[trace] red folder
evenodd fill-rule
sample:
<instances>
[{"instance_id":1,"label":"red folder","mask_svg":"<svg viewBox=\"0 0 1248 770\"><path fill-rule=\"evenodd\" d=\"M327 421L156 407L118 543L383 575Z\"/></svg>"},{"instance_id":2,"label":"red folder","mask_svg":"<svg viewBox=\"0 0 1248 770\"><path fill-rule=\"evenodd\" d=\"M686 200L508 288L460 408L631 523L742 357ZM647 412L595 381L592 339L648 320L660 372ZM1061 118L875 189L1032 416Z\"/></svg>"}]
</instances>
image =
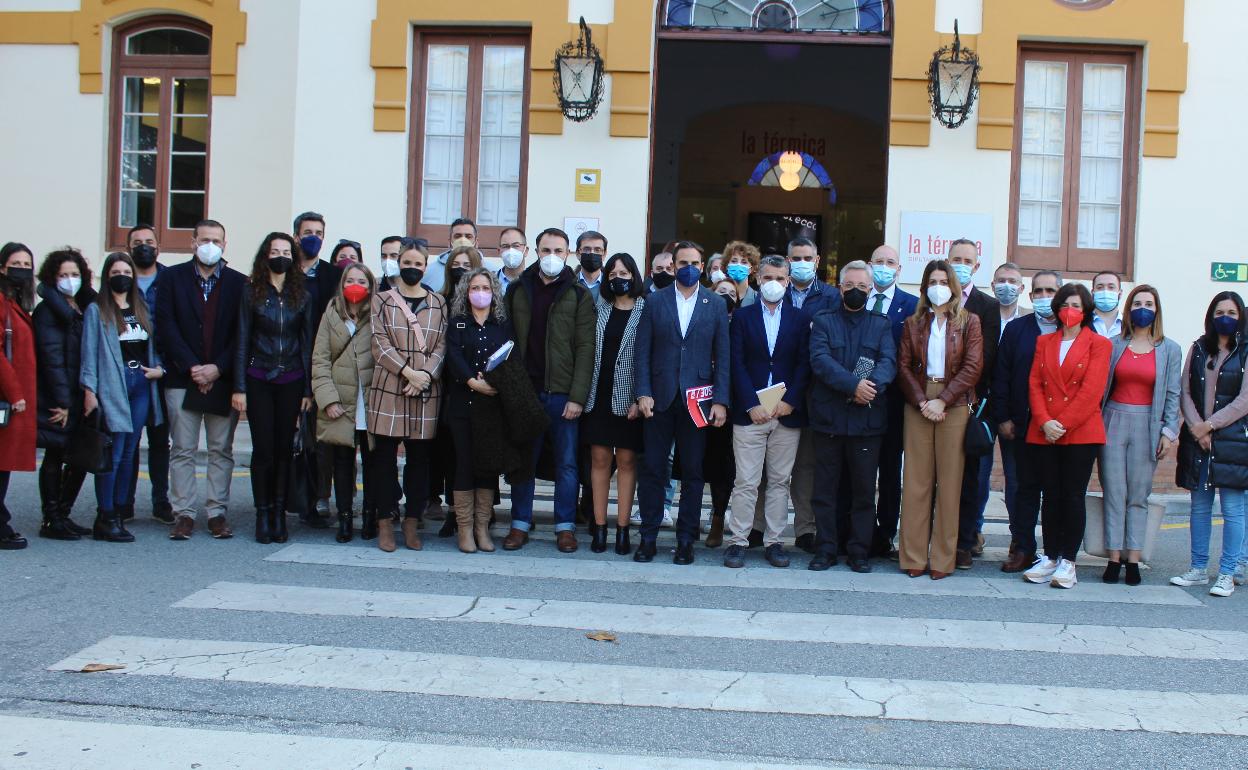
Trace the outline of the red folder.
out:
<instances>
[{"instance_id":1,"label":"red folder","mask_svg":"<svg viewBox=\"0 0 1248 770\"><path fill-rule=\"evenodd\" d=\"M710 414L712 407L713 386L708 385L686 389L686 403L690 416L697 428L704 428L710 425Z\"/></svg>"}]
</instances>

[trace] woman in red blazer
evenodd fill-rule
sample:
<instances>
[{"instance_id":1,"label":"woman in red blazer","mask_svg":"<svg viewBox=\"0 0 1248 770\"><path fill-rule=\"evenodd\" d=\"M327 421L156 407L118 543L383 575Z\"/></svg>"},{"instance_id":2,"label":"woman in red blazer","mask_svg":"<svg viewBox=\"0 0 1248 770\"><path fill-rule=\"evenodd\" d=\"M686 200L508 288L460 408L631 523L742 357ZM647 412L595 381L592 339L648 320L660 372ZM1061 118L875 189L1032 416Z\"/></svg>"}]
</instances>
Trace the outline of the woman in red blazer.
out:
<instances>
[{"instance_id":1,"label":"woman in red blazer","mask_svg":"<svg viewBox=\"0 0 1248 770\"><path fill-rule=\"evenodd\" d=\"M18 550L26 547L27 541L10 526L11 516L5 504L11 471L35 471L36 411L36 366L30 310L33 305L33 255L29 248L17 243L9 243L0 248L0 400L10 403L10 423L0 430L0 550ZM5 351L3 341L6 330L10 332L8 345L11 355Z\"/></svg>"},{"instance_id":2,"label":"woman in red blazer","mask_svg":"<svg viewBox=\"0 0 1248 770\"><path fill-rule=\"evenodd\" d=\"M1068 284L1060 288L1052 303L1061 324L1059 331L1039 337L1028 384L1032 417L1027 433L1028 459L1040 472L1046 507L1042 525L1045 554L1023 573L1026 580L1068 589L1076 586L1075 559L1083 537L1086 517L1085 496L1094 462L1106 438L1100 406L1108 379L1112 342L1093 331L1093 297L1082 284Z\"/></svg>"}]
</instances>

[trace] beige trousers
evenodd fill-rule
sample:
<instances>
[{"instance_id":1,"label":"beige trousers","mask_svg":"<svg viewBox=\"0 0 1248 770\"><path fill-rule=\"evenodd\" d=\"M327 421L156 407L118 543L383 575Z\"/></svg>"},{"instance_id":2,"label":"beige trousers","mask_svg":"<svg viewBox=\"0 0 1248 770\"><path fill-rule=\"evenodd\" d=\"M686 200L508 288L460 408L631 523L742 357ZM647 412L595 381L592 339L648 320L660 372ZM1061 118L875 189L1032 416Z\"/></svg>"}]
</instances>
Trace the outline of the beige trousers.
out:
<instances>
[{"instance_id":1,"label":"beige trousers","mask_svg":"<svg viewBox=\"0 0 1248 770\"><path fill-rule=\"evenodd\" d=\"M225 515L228 506L234 463L232 448L239 413L231 411L229 417L183 410L182 404L186 394L186 389L167 389L165 393L165 403L171 441L169 498L174 514L195 517L198 508L199 498L196 474L196 454L200 441L201 426L205 434L207 453L207 495L205 507L208 518Z\"/></svg>"},{"instance_id":2,"label":"beige trousers","mask_svg":"<svg viewBox=\"0 0 1248 770\"><path fill-rule=\"evenodd\" d=\"M790 488L790 478L797 453L801 430L782 426L777 419L761 425L733 425L733 441L736 469L736 478L732 494L728 519L729 545L748 546L748 537L754 522L760 484L766 468L766 484L764 510L764 544L769 545L780 542L781 535L787 523L787 510Z\"/></svg>"},{"instance_id":3,"label":"beige trousers","mask_svg":"<svg viewBox=\"0 0 1248 770\"><path fill-rule=\"evenodd\" d=\"M816 466L813 433L810 428L802 428L796 455L792 470L789 491L794 511L794 535L799 536L807 534L814 535L816 531L815 517L812 502L813 488ZM764 495L760 495L756 508L754 519L754 528L762 532L765 527ZM764 477L763 489L766 489L767 481Z\"/></svg>"},{"instance_id":4,"label":"beige trousers","mask_svg":"<svg viewBox=\"0 0 1248 770\"><path fill-rule=\"evenodd\" d=\"M970 411L964 406L949 406L944 421L934 423L924 418L919 410L907 403L904 412L904 440L903 490L899 544L900 566L903 570L928 568L947 573L954 572L959 520L959 506L965 456L964 437ZM943 383L928 383L926 390L928 398L935 398L943 389ZM932 516L933 494L935 498L935 512Z\"/></svg>"}]
</instances>

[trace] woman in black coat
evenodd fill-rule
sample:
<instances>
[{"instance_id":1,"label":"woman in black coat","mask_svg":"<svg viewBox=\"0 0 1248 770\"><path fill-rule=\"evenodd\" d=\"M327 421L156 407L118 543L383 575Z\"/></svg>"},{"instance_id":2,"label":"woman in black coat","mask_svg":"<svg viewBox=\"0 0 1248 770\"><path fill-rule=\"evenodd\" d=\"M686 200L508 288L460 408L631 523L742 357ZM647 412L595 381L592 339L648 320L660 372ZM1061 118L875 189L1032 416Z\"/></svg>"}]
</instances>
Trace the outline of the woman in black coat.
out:
<instances>
[{"instance_id":1,"label":"woman in black coat","mask_svg":"<svg viewBox=\"0 0 1248 770\"><path fill-rule=\"evenodd\" d=\"M42 300L32 313L37 359L37 446L46 450L38 473L43 518L39 536L59 540L76 540L92 531L73 522L70 515L86 474L66 464L65 459L70 439L83 413L83 392L79 384L80 354L83 324L83 310L95 300L96 292L90 288L91 272L82 254L76 250L67 248L49 253L39 269L37 292Z\"/></svg>"}]
</instances>

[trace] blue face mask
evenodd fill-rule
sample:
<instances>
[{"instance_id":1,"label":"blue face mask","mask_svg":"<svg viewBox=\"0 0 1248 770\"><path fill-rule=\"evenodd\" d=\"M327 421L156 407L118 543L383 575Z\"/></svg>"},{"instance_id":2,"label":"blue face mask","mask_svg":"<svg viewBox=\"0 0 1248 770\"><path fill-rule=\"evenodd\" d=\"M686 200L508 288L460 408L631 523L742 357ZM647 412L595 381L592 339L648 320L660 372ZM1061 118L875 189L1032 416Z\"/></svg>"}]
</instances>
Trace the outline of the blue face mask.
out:
<instances>
[{"instance_id":1,"label":"blue face mask","mask_svg":"<svg viewBox=\"0 0 1248 770\"><path fill-rule=\"evenodd\" d=\"M952 267L954 272L957 277L960 284L964 288L970 284L972 278L973 272L972 266L963 264L954 264Z\"/></svg>"},{"instance_id":2,"label":"blue face mask","mask_svg":"<svg viewBox=\"0 0 1248 770\"><path fill-rule=\"evenodd\" d=\"M1004 305L1013 305L1019 296L1020 288L1018 285L1004 282L994 284L993 289L996 296L999 302Z\"/></svg>"},{"instance_id":3,"label":"blue face mask","mask_svg":"<svg viewBox=\"0 0 1248 770\"><path fill-rule=\"evenodd\" d=\"M1053 317L1052 306L1052 297L1039 297L1032 300L1033 308L1036 314L1046 319L1050 319Z\"/></svg>"},{"instance_id":4,"label":"blue face mask","mask_svg":"<svg viewBox=\"0 0 1248 770\"><path fill-rule=\"evenodd\" d=\"M1155 311L1148 308L1141 307L1132 309L1130 313L1130 317L1132 325L1137 328L1144 329L1151 327L1155 319Z\"/></svg>"},{"instance_id":5,"label":"blue face mask","mask_svg":"<svg viewBox=\"0 0 1248 770\"><path fill-rule=\"evenodd\" d=\"M1114 291L1102 290L1094 292L1093 296L1096 309L1102 312L1109 312L1117 308L1120 298L1120 294Z\"/></svg>"},{"instance_id":6,"label":"blue face mask","mask_svg":"<svg viewBox=\"0 0 1248 770\"><path fill-rule=\"evenodd\" d=\"M697 284L700 278L701 272L698 267L691 265L686 265L679 268L676 273L676 281L686 288L691 287Z\"/></svg>"},{"instance_id":7,"label":"blue face mask","mask_svg":"<svg viewBox=\"0 0 1248 770\"><path fill-rule=\"evenodd\" d=\"M745 281L749 275L749 267L746 265L735 263L727 266L726 273L731 280L737 283Z\"/></svg>"},{"instance_id":8,"label":"blue face mask","mask_svg":"<svg viewBox=\"0 0 1248 770\"><path fill-rule=\"evenodd\" d=\"M874 285L879 289L885 289L892 285L896 277L897 270L886 265L880 264L872 265L872 277Z\"/></svg>"},{"instance_id":9,"label":"blue face mask","mask_svg":"<svg viewBox=\"0 0 1248 770\"><path fill-rule=\"evenodd\" d=\"M1239 319L1228 315L1222 316L1218 316L1213 319L1213 326L1215 331L1220 335L1233 335L1239 330Z\"/></svg>"},{"instance_id":10,"label":"blue face mask","mask_svg":"<svg viewBox=\"0 0 1248 770\"><path fill-rule=\"evenodd\" d=\"M305 255L309 257L314 258L318 256L321 250L324 241L319 237L315 235L305 235L300 240L300 246Z\"/></svg>"},{"instance_id":11,"label":"blue face mask","mask_svg":"<svg viewBox=\"0 0 1248 770\"><path fill-rule=\"evenodd\" d=\"M814 262L799 261L790 263L790 271L792 279L798 283L805 284L814 280L816 273Z\"/></svg>"}]
</instances>

